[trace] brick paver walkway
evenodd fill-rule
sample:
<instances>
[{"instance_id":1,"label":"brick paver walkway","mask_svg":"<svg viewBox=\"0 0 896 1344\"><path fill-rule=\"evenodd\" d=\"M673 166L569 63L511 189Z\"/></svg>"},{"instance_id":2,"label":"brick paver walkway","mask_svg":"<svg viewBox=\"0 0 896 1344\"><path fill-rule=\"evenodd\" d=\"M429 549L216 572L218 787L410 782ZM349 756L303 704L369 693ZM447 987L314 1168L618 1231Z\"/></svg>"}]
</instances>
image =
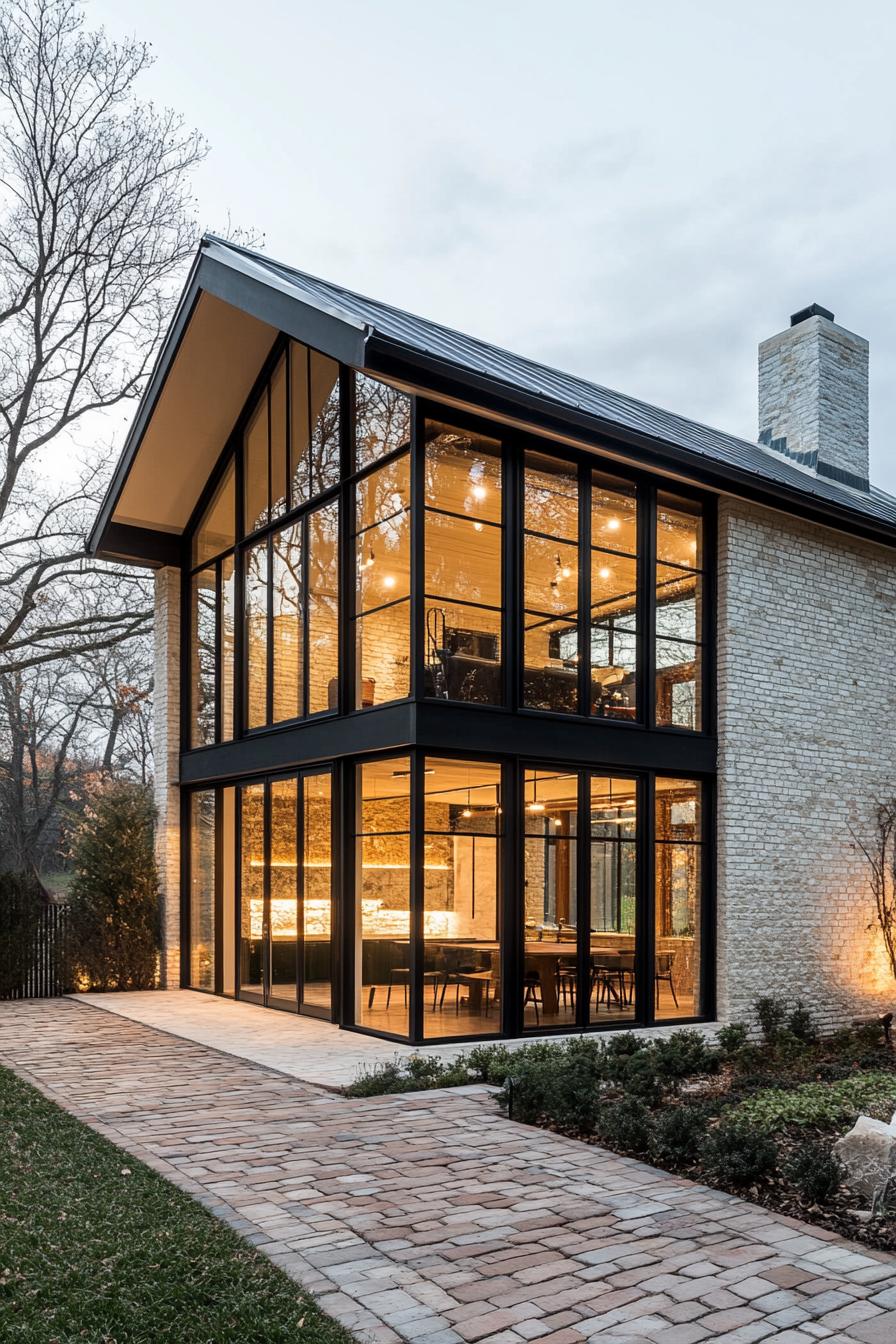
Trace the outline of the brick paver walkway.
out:
<instances>
[{"instance_id":1,"label":"brick paver walkway","mask_svg":"<svg viewBox=\"0 0 896 1344\"><path fill-rule=\"evenodd\" d=\"M662 1344L694 1344L701 1340L893 1344L896 1339L896 1262L723 1194L586 1145L506 1121L483 1089L358 1100L343 1099L263 1067L70 1000L0 1004L0 1058L78 1116L185 1188L257 1244L364 1341L507 1344L536 1339L543 1344L658 1340Z\"/></svg>"}]
</instances>

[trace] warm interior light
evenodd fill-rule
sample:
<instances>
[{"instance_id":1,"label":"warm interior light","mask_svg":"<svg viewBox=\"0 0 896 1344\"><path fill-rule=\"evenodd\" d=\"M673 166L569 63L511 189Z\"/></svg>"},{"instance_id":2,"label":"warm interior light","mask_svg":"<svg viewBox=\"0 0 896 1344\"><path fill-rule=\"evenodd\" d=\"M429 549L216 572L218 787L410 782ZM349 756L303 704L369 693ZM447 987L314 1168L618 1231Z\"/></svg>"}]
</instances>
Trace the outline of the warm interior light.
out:
<instances>
[{"instance_id":1,"label":"warm interior light","mask_svg":"<svg viewBox=\"0 0 896 1344\"><path fill-rule=\"evenodd\" d=\"M485 499L487 494L486 486L479 484L473 486L472 492L473 496L476 500L481 501Z\"/></svg>"},{"instance_id":2,"label":"warm interior light","mask_svg":"<svg viewBox=\"0 0 896 1344\"><path fill-rule=\"evenodd\" d=\"M610 517L606 523L607 530L614 531L619 530L621 524L619 519L615 517Z\"/></svg>"},{"instance_id":3,"label":"warm interior light","mask_svg":"<svg viewBox=\"0 0 896 1344\"><path fill-rule=\"evenodd\" d=\"M534 800L528 804L526 810L532 813L543 813L545 809L544 804L536 800Z\"/></svg>"},{"instance_id":4,"label":"warm interior light","mask_svg":"<svg viewBox=\"0 0 896 1344\"><path fill-rule=\"evenodd\" d=\"M602 580L608 580L612 575L612 570L605 566L599 569L598 574Z\"/></svg>"},{"instance_id":5,"label":"warm interior light","mask_svg":"<svg viewBox=\"0 0 896 1344\"><path fill-rule=\"evenodd\" d=\"M478 532L483 532L484 526L481 522L477 521L474 524L474 529Z\"/></svg>"},{"instance_id":6,"label":"warm interior light","mask_svg":"<svg viewBox=\"0 0 896 1344\"><path fill-rule=\"evenodd\" d=\"M409 937L410 918L408 909L392 910L384 907L379 898L361 898L364 937ZM270 929L273 940L294 940L298 937L297 908L295 899L272 898L270 904ZM312 937L329 937L331 930L331 901L306 898L304 902L304 935ZM451 911L424 911L424 937L456 937L458 932L456 912ZM254 897L249 903L248 931L244 928L243 936L259 942L263 936L263 900Z\"/></svg>"},{"instance_id":7,"label":"warm interior light","mask_svg":"<svg viewBox=\"0 0 896 1344\"><path fill-rule=\"evenodd\" d=\"M391 589L395 587L396 581L395 577L391 575L385 575L382 581L384 589Z\"/></svg>"}]
</instances>

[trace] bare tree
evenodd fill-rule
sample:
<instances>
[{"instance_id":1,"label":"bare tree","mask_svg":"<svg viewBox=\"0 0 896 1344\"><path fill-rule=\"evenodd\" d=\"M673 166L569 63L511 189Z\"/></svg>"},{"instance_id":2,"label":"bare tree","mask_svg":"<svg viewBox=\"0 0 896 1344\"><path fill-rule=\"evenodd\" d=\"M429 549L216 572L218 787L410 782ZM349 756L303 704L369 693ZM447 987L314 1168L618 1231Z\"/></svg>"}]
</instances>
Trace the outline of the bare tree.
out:
<instances>
[{"instance_id":1,"label":"bare tree","mask_svg":"<svg viewBox=\"0 0 896 1344\"><path fill-rule=\"evenodd\" d=\"M0 674L112 647L148 626L149 608L145 579L84 558L83 534L99 497L103 474L94 454L72 475L67 465L79 438L99 415L139 395L167 320L175 278L194 243L196 228L188 175L206 152L205 142L176 115L137 100L133 85L152 61L148 45L132 39L117 43L87 29L75 0L0 0ZM49 453L58 480L50 485Z\"/></svg>"},{"instance_id":2,"label":"bare tree","mask_svg":"<svg viewBox=\"0 0 896 1344\"><path fill-rule=\"evenodd\" d=\"M896 797L876 803L874 839L867 842L852 829L853 840L867 861L872 894L875 904L875 921L868 927L880 929L892 974L896 979Z\"/></svg>"}]
</instances>

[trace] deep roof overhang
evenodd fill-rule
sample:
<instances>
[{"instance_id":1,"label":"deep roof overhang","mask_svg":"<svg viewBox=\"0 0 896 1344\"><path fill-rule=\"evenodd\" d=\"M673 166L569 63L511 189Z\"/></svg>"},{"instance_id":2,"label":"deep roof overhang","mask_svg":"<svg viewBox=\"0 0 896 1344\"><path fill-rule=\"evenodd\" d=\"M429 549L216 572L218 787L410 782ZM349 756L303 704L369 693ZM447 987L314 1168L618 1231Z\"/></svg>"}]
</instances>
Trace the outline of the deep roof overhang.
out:
<instances>
[{"instance_id":1,"label":"deep roof overhang","mask_svg":"<svg viewBox=\"0 0 896 1344\"><path fill-rule=\"evenodd\" d=\"M334 358L356 366L363 365L368 326L291 295L263 272L255 274L249 265L229 265L219 244L203 240L87 543L89 552L105 558L153 566L180 562L180 537L265 360L280 331L301 339Z\"/></svg>"},{"instance_id":2,"label":"deep roof overhang","mask_svg":"<svg viewBox=\"0 0 896 1344\"><path fill-rule=\"evenodd\" d=\"M729 493L888 545L896 545L896 501L833 488L765 456L762 448L578 381L587 408L570 397L568 378L499 351L489 360L490 347L303 275L248 250L206 236L201 246L87 545L93 554L149 565L178 563L181 535L276 337L282 331L343 362L404 384L427 395L496 415L505 421L609 451L629 461L719 492ZM535 386L527 371L534 370L546 389ZM611 413L617 404L625 407L619 420ZM514 363L526 371L513 379Z\"/></svg>"}]
</instances>

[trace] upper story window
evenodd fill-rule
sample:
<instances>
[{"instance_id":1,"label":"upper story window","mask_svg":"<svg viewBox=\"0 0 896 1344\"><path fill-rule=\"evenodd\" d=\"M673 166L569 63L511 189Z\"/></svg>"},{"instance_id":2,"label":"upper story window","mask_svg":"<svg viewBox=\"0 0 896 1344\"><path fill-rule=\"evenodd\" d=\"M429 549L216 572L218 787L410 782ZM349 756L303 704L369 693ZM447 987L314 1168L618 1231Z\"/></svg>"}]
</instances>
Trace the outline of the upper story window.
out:
<instances>
[{"instance_id":1,"label":"upper story window","mask_svg":"<svg viewBox=\"0 0 896 1344\"><path fill-rule=\"evenodd\" d=\"M354 485L352 547L355 578L353 621L355 680L351 702L354 708L368 708L409 696L411 680L411 526L411 399L392 386L356 372L353 398L356 481Z\"/></svg>"},{"instance_id":2,"label":"upper story window","mask_svg":"<svg viewBox=\"0 0 896 1344\"><path fill-rule=\"evenodd\" d=\"M247 536L287 512L297 508L338 483L340 462L340 419L339 364L297 342L290 342L288 351L282 354L252 411L243 434L243 533Z\"/></svg>"},{"instance_id":3,"label":"upper story window","mask_svg":"<svg viewBox=\"0 0 896 1344\"><path fill-rule=\"evenodd\" d=\"M563 712L579 711L579 666L581 651L579 624L579 482L577 468L572 464L532 452L525 454L523 494L523 614L524 625L522 695L525 707Z\"/></svg>"},{"instance_id":4,"label":"upper story window","mask_svg":"<svg viewBox=\"0 0 896 1344\"><path fill-rule=\"evenodd\" d=\"M357 372L354 377L355 469L359 471L400 448L409 446L411 435L411 402L409 397L391 386Z\"/></svg>"},{"instance_id":5,"label":"upper story window","mask_svg":"<svg viewBox=\"0 0 896 1344\"><path fill-rule=\"evenodd\" d=\"M233 737L236 702L241 733L340 708L367 709L417 695L444 701L540 711L690 731L703 731L704 522L701 501L664 490L645 474L635 482L604 470L583 452L546 451L549 442L450 413L415 414L413 399L393 385L344 368L305 346L291 341L279 348L267 380L238 425L231 456L190 538L189 745L202 746ZM341 649L352 664L352 682L341 692ZM340 575L353 571L347 592L340 593ZM340 639L340 620L351 626L347 644ZM234 648L240 647L241 676L235 677ZM347 459L352 474L342 479L339 465ZM415 501L422 514L414 528Z\"/></svg>"},{"instance_id":6,"label":"upper story window","mask_svg":"<svg viewBox=\"0 0 896 1344\"><path fill-rule=\"evenodd\" d=\"M603 718L634 719L637 712L638 506L636 489L626 482L540 453L528 452L524 464L523 541L523 588L524 630L523 703L529 708L569 713L586 712ZM585 663L584 687L579 668Z\"/></svg>"},{"instance_id":7,"label":"upper story window","mask_svg":"<svg viewBox=\"0 0 896 1344\"><path fill-rule=\"evenodd\" d=\"M354 708L368 708L410 695L410 614L411 571L410 502L411 496L410 453L406 451L360 478L355 487L354 533L353 540L355 579L354 636L356 677L353 700Z\"/></svg>"},{"instance_id":8,"label":"upper story window","mask_svg":"<svg viewBox=\"0 0 896 1344\"><path fill-rule=\"evenodd\" d=\"M451 700L489 704L502 703L502 628L503 594L502 468L501 445L497 440L435 421L425 422L424 481L425 531L424 582L425 623L424 694Z\"/></svg>"},{"instance_id":9,"label":"upper story window","mask_svg":"<svg viewBox=\"0 0 896 1344\"><path fill-rule=\"evenodd\" d=\"M638 666L637 652L638 558L637 533L638 500L634 486L597 472L592 472L590 486L590 569L591 611L589 637L591 692L590 701L591 712L602 717L621 719L635 719Z\"/></svg>"},{"instance_id":10,"label":"upper story window","mask_svg":"<svg viewBox=\"0 0 896 1344\"><path fill-rule=\"evenodd\" d=\"M225 470L193 534L190 551L192 573L189 590L190 652L190 692L189 745L197 747L232 738L234 731L234 631L235 627L234 548L236 527L236 495L234 466L232 460Z\"/></svg>"},{"instance_id":11,"label":"upper story window","mask_svg":"<svg viewBox=\"0 0 896 1344\"><path fill-rule=\"evenodd\" d=\"M702 690L703 556L703 520L699 502L660 492L657 496L656 521L656 612L655 621L656 721L658 725L674 726L699 731L703 725Z\"/></svg>"}]
</instances>

